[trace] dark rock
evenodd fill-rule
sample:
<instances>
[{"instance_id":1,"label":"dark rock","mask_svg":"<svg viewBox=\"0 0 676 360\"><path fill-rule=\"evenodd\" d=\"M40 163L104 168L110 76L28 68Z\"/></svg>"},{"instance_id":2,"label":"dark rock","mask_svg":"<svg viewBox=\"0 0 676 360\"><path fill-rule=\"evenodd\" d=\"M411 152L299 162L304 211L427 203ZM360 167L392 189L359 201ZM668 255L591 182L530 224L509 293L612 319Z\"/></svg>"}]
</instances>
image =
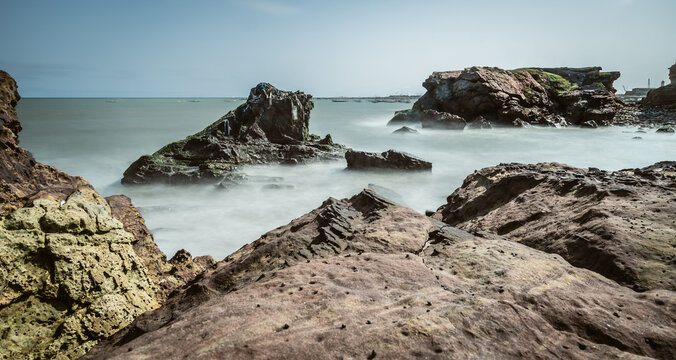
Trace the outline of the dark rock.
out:
<instances>
[{"instance_id":1,"label":"dark rock","mask_svg":"<svg viewBox=\"0 0 676 360\"><path fill-rule=\"evenodd\" d=\"M672 291L660 290L637 293L588 270L573 267L561 258L497 236L481 237L445 225L412 210L395 205L370 191L365 191L349 199L325 201L320 207L265 235L234 253L190 286L205 289L198 298L189 288L178 290L161 309L142 315L132 324L95 347L84 359L147 358L181 358L204 354L214 358L362 358L378 345L377 356L384 358L418 357L437 358L443 349L453 349L453 358L571 358L588 359L644 356L671 360L676 352L676 334L671 329L676 317L670 306L676 298ZM308 291L289 293L274 290L281 280L295 286L309 284L322 295L317 296ZM422 299L436 305L396 311L392 305ZM292 318L296 331L275 331ZM251 298L262 304L265 314L250 309ZM356 324L351 331L340 330L346 323ZM361 256L344 256L361 252ZM363 325L368 318L372 325Z\"/></svg>"},{"instance_id":2,"label":"dark rock","mask_svg":"<svg viewBox=\"0 0 676 360\"><path fill-rule=\"evenodd\" d=\"M527 68L508 71L497 68L481 67L473 67L460 71L434 72L422 85L428 90L413 106L411 110L397 112L389 124L414 123L423 121L425 112L430 111L452 115L465 119L473 119L480 116L492 122L520 126L524 123L553 126L564 126L569 123L578 124L591 120L608 125L621 105L614 94L613 81L619 77L619 72L603 73L600 67L578 68Z\"/></svg>"},{"instance_id":3,"label":"dark rock","mask_svg":"<svg viewBox=\"0 0 676 360\"><path fill-rule=\"evenodd\" d=\"M676 104L676 84L671 84L662 87L650 90L644 99L641 100L641 104L650 106L654 106L671 105Z\"/></svg>"},{"instance_id":4,"label":"dark rock","mask_svg":"<svg viewBox=\"0 0 676 360\"><path fill-rule=\"evenodd\" d=\"M492 126L488 120L487 120L482 116L477 116L475 119L467 124L467 128L474 129L490 129L493 127Z\"/></svg>"},{"instance_id":5,"label":"dark rock","mask_svg":"<svg viewBox=\"0 0 676 360\"><path fill-rule=\"evenodd\" d=\"M591 120L589 121L587 121L580 124L580 127L585 128L598 128L598 124L595 121Z\"/></svg>"},{"instance_id":6,"label":"dark rock","mask_svg":"<svg viewBox=\"0 0 676 360\"><path fill-rule=\"evenodd\" d=\"M421 112L421 122L423 128L439 129L452 130L460 130L464 129L466 122L462 117L444 112L440 112L433 110L425 110Z\"/></svg>"},{"instance_id":7,"label":"dark rock","mask_svg":"<svg viewBox=\"0 0 676 360\"><path fill-rule=\"evenodd\" d=\"M418 131L412 128L405 126L402 127L394 131L393 130L393 134L418 134Z\"/></svg>"},{"instance_id":8,"label":"dark rock","mask_svg":"<svg viewBox=\"0 0 676 360\"><path fill-rule=\"evenodd\" d=\"M348 150L345 154L348 169L366 169L373 168L390 169L413 170L432 170L432 164L413 155L393 150L389 150L380 154L360 151Z\"/></svg>"},{"instance_id":9,"label":"dark rock","mask_svg":"<svg viewBox=\"0 0 676 360\"><path fill-rule=\"evenodd\" d=\"M673 133L675 132L674 128L670 127L661 127L656 130L657 133Z\"/></svg>"},{"instance_id":10,"label":"dark rock","mask_svg":"<svg viewBox=\"0 0 676 360\"><path fill-rule=\"evenodd\" d=\"M319 136L310 134L308 130L310 112L314 105L310 95L299 92L290 92L279 90L267 83L262 83L252 89L246 102L200 132L179 141L169 144L151 155L145 155L136 160L125 172L121 183L130 184L140 184L154 182L181 183L208 182L218 182L243 165L272 163L297 164L311 160L332 159L340 158L345 150L343 146L334 144L329 134L322 140Z\"/></svg>"},{"instance_id":11,"label":"dark rock","mask_svg":"<svg viewBox=\"0 0 676 360\"><path fill-rule=\"evenodd\" d=\"M676 168L670 161L642 169L631 169L611 172L594 169L581 169L555 163L546 163L534 165L506 164L482 169L467 177L460 188L448 197L446 204L434 217L449 224L471 232L485 231L503 236L543 251L559 254L574 266L588 268L622 284L639 290L652 289L676 290L676 269L671 261L676 257L676 248L672 245L676 235L676 190Z\"/></svg>"}]
</instances>

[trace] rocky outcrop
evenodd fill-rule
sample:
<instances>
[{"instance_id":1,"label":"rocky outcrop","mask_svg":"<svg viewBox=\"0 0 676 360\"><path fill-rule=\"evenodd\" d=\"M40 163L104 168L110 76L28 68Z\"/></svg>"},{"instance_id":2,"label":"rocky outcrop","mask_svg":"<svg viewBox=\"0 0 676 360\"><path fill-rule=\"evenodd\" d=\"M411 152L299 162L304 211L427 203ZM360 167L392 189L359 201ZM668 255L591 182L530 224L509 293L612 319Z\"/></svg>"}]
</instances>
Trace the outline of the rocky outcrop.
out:
<instances>
[{"instance_id":1,"label":"rocky outcrop","mask_svg":"<svg viewBox=\"0 0 676 360\"><path fill-rule=\"evenodd\" d=\"M649 106L655 106L672 105L676 104L676 84L670 84L662 87L650 90L644 99L641 100L641 104Z\"/></svg>"},{"instance_id":2,"label":"rocky outcrop","mask_svg":"<svg viewBox=\"0 0 676 360\"><path fill-rule=\"evenodd\" d=\"M561 258L494 235L477 236L458 230L388 201L369 189L350 199L325 201L320 207L235 252L187 289L180 290L160 309L140 316L134 323L95 347L84 359L149 358L377 358L426 357L478 358L585 359L645 356L666 359L676 356L675 293L660 289L639 294L591 271L574 267Z\"/></svg>"},{"instance_id":3,"label":"rocky outcrop","mask_svg":"<svg viewBox=\"0 0 676 360\"><path fill-rule=\"evenodd\" d=\"M403 135L410 134L418 134L418 131L414 129L407 126L402 126L402 127L394 131L393 130L393 134Z\"/></svg>"},{"instance_id":4,"label":"rocky outcrop","mask_svg":"<svg viewBox=\"0 0 676 360\"><path fill-rule=\"evenodd\" d=\"M185 250L179 250L168 262L165 255L159 248L155 242L152 234L146 226L143 218L129 198L123 195L116 195L105 198L112 210L112 215L122 223L125 231L133 235L132 247L137 256L141 258L145 266L148 275L156 287L155 297L159 303L163 303L174 290L192 281L199 275L216 264L211 256L201 256L193 259L191 254Z\"/></svg>"},{"instance_id":5,"label":"rocky outcrop","mask_svg":"<svg viewBox=\"0 0 676 360\"><path fill-rule=\"evenodd\" d=\"M76 358L82 355L99 340L111 335L131 322L134 318L158 305L154 295L155 289L142 261L136 254L132 246L133 237L123 229L122 224L112 216L108 204L89 187L72 193L62 205L57 201L42 199L35 200L32 206L17 209L0 220L0 329L0 352L3 358L25 358L34 359L57 358Z\"/></svg>"},{"instance_id":6,"label":"rocky outcrop","mask_svg":"<svg viewBox=\"0 0 676 360\"><path fill-rule=\"evenodd\" d=\"M5 72L0 69L0 215L5 214L31 203L36 198L51 198L57 200L63 200L76 189L90 186L84 179L66 174L52 167L36 162L31 153L20 147L18 135L22 128L17 116L15 108L20 98L17 85L13 78Z\"/></svg>"},{"instance_id":7,"label":"rocky outcrop","mask_svg":"<svg viewBox=\"0 0 676 360\"><path fill-rule=\"evenodd\" d=\"M282 91L265 82L251 89L247 101L200 132L179 141L169 144L151 155L144 155L137 160L125 171L122 183L139 184L154 182L183 183L204 181L211 182L218 182L228 173L248 164L281 163L293 164L312 160L341 158L344 152L344 147L333 143L329 134L323 139L316 135L310 134L308 129L310 112L314 105L310 95L299 92Z\"/></svg>"},{"instance_id":8,"label":"rocky outcrop","mask_svg":"<svg viewBox=\"0 0 676 360\"><path fill-rule=\"evenodd\" d=\"M472 233L491 232L540 250L560 255L574 266L590 269L636 290L659 289L676 290L676 162L664 162L642 169L633 169L611 172L594 169L581 169L555 163L544 163L535 165L507 164L482 169L467 177L460 188L448 197L447 202L434 217Z\"/></svg>"},{"instance_id":9,"label":"rocky outcrop","mask_svg":"<svg viewBox=\"0 0 676 360\"><path fill-rule=\"evenodd\" d=\"M138 315L156 307L165 300L171 291L191 281L205 269L213 265L211 257L191 258L187 252L181 251L168 262L154 242L140 215L125 196L114 196L103 200L83 178L70 176L52 167L36 162L30 153L18 146L18 134L21 129L15 110L19 97L14 80L0 70L0 110L2 146L0 150L0 290L0 359L61 359L78 358L100 340L111 335L128 324Z\"/></svg>"},{"instance_id":10,"label":"rocky outcrop","mask_svg":"<svg viewBox=\"0 0 676 360\"><path fill-rule=\"evenodd\" d=\"M377 153L349 150L345 154L348 169L386 169L409 170L432 170L432 163L426 161L413 155L393 150L389 150L379 154Z\"/></svg>"},{"instance_id":11,"label":"rocky outcrop","mask_svg":"<svg viewBox=\"0 0 676 360\"><path fill-rule=\"evenodd\" d=\"M428 90L413 106L410 111L398 112L389 124L420 122L427 112L432 111L458 117L466 122L471 122L480 117L492 123L507 125L526 123L535 125L564 126L568 124L576 125L589 121L594 121L603 125L609 125L621 105L614 95L613 81L620 76L619 72L601 72L601 67L575 68L526 68L507 71L499 68L483 67L473 67L460 71L434 72L422 85ZM454 128L460 128L460 121L456 119Z\"/></svg>"}]
</instances>

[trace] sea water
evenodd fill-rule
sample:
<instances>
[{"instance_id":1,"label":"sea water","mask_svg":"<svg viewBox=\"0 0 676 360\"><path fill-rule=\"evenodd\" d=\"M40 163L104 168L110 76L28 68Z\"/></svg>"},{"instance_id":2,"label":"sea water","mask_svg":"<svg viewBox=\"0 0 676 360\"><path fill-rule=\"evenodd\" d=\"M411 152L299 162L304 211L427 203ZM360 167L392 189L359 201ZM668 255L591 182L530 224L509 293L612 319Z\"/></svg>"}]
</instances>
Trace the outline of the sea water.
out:
<instances>
[{"instance_id":1,"label":"sea water","mask_svg":"<svg viewBox=\"0 0 676 360\"><path fill-rule=\"evenodd\" d=\"M633 127L611 127L595 129L565 128L505 128L452 131L418 129L419 134L407 135L391 134L397 128L385 126L395 111L410 108L411 104L399 103L343 102L316 99L310 122L310 131L323 137L330 132L334 141L355 149L380 152L391 149L412 153L434 163L432 172L348 171L344 160L319 162L303 165L246 166L243 171L252 177L252 181L225 189L205 184L180 186L158 185L124 186L119 183L124 170L141 155L152 153L166 144L196 133L245 100L239 99L39 99L28 98L20 101L17 108L23 128L19 143L32 152L38 161L54 166L70 174L83 176L103 195L124 194L130 197L144 217L160 248L169 256L183 247L195 256L209 254L219 260L265 233L317 207L328 197L341 198L349 197L370 186L376 185L380 191L397 202L419 211L434 210L476 169L505 162L531 163L553 161L580 167L595 167L608 170L646 166L661 160L676 160L676 135L655 133L653 128L645 132Z\"/></svg>"}]
</instances>

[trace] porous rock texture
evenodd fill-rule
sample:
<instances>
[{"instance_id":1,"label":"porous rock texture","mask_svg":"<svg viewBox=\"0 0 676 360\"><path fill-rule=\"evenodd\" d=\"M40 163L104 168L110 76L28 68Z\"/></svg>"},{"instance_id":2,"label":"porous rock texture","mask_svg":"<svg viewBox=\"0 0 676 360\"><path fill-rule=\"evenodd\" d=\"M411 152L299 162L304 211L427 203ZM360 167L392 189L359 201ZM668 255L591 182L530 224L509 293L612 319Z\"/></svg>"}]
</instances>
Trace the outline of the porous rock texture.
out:
<instances>
[{"instance_id":1,"label":"porous rock texture","mask_svg":"<svg viewBox=\"0 0 676 360\"><path fill-rule=\"evenodd\" d=\"M250 90L247 101L201 131L182 140L167 145L153 154L140 157L124 173L122 183L139 184L154 182L180 183L201 182L218 182L227 174L238 169L241 165L275 163L293 164L317 159L336 159L342 157L345 150L343 146L334 144L329 134L323 139L316 135L310 134L308 129L311 110L314 106L311 95L300 92L282 91L267 83L261 83Z\"/></svg>"},{"instance_id":2,"label":"porous rock texture","mask_svg":"<svg viewBox=\"0 0 676 360\"><path fill-rule=\"evenodd\" d=\"M610 124L621 103L614 95L613 81L620 76L620 72L601 72L601 67L571 68L527 68L512 70L505 70L493 67L472 67L463 70L433 73L423 84L427 91L413 106L411 110L398 112L389 124L419 123L430 117L429 112L445 113L457 117L467 122L471 122L480 117L491 123L520 126L524 123L551 126L577 125L592 120L602 125ZM454 119L455 129L461 128L462 121Z\"/></svg>"},{"instance_id":3,"label":"porous rock texture","mask_svg":"<svg viewBox=\"0 0 676 360\"><path fill-rule=\"evenodd\" d=\"M125 196L114 196L103 200L83 178L70 176L52 167L36 162L31 154L18 146L18 134L21 129L15 110L19 97L15 81L5 72L0 71L0 111L2 147L0 155L0 359L68 359L80 357L99 340L126 326L136 316L159 305L172 290L192 280L214 262L209 256L192 259L189 253L180 250L168 263L154 242L140 215Z\"/></svg>"},{"instance_id":4,"label":"porous rock texture","mask_svg":"<svg viewBox=\"0 0 676 360\"><path fill-rule=\"evenodd\" d=\"M432 163L431 163L411 154L406 153L393 150L389 150L381 153L365 152L362 151L348 150L345 154L348 169L384 169L407 170L432 170Z\"/></svg>"},{"instance_id":5,"label":"porous rock texture","mask_svg":"<svg viewBox=\"0 0 676 360\"><path fill-rule=\"evenodd\" d=\"M578 359L655 357L665 359L676 357L676 298L671 290L655 290L637 293L591 271L574 267L557 255L546 253L492 234L471 235L386 200L369 189L347 200L328 199L318 208L269 233L232 254L189 287L174 293L163 307L140 316L131 325L96 346L84 359L190 358L194 359L245 358L421 358L439 357L463 359L487 358Z\"/></svg>"},{"instance_id":6,"label":"porous rock texture","mask_svg":"<svg viewBox=\"0 0 676 360\"><path fill-rule=\"evenodd\" d=\"M63 200L76 189L90 186L82 177L73 177L50 166L36 162L31 153L19 146L18 135L22 128L17 116L15 108L20 98L15 80L5 71L0 70L0 215L5 214L30 203L35 198L51 198L57 200Z\"/></svg>"},{"instance_id":7,"label":"porous rock texture","mask_svg":"<svg viewBox=\"0 0 676 360\"><path fill-rule=\"evenodd\" d=\"M451 225L473 233L484 231L497 234L540 250L558 254L575 266L589 269L636 290L659 289L676 290L676 162L661 162L642 169L629 169L612 172L593 168L582 169L556 163L528 164L504 164L479 170L468 176L460 187L447 198L447 203L433 216Z\"/></svg>"}]
</instances>

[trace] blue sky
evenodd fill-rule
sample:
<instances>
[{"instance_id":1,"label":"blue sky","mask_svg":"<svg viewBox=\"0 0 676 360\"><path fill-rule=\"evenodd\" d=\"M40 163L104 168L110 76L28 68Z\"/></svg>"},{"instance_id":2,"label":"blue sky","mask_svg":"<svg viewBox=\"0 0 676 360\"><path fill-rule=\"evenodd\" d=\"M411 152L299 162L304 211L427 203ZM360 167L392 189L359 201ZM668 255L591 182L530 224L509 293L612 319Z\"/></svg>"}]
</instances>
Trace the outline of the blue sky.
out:
<instances>
[{"instance_id":1,"label":"blue sky","mask_svg":"<svg viewBox=\"0 0 676 360\"><path fill-rule=\"evenodd\" d=\"M420 83L433 71L451 70L480 65L514 68L528 66L579 66L600 65L606 70L621 70L622 76L616 83L617 89L645 86L649 77L656 86L662 79L668 82L667 67L676 62L676 0L496 1L484 0L462 1L317 1L248 0L236 1L181 0L143 1L66 1L1 0L2 6L0 68L10 72L19 82L21 95L28 97L84 97L245 96L256 83L266 81L284 89L299 89L317 96L366 96L425 92Z\"/></svg>"}]
</instances>

